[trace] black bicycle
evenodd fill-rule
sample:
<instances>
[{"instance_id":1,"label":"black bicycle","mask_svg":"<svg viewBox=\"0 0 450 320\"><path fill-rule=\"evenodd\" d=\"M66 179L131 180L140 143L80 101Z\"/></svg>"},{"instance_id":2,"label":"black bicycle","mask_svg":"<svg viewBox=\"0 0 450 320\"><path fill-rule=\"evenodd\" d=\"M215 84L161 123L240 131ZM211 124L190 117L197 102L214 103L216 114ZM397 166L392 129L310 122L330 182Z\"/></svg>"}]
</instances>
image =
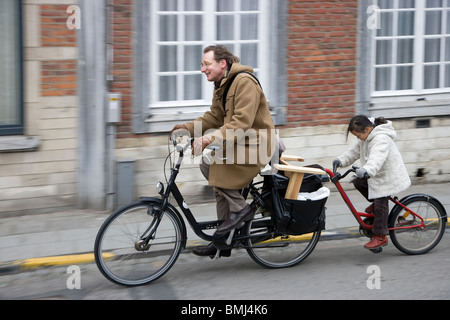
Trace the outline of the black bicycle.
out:
<instances>
[{"instance_id":1,"label":"black bicycle","mask_svg":"<svg viewBox=\"0 0 450 320\"><path fill-rule=\"evenodd\" d=\"M316 218L312 229L295 232L285 231L275 227L275 222L281 220L274 217L274 209L285 193L289 178L279 174L265 175L259 182L253 182L242 191L243 196L251 198L250 204L255 211L254 218L225 235L215 236L212 232L223 222L218 220L201 222L196 220L176 185L176 179L187 150L191 147L192 138L183 145L181 137L172 136L174 150L170 152L166 160L174 158L171 167L171 174L164 189L164 183L157 182L157 190L161 197L143 197L138 201L123 207L112 213L102 225L96 237L94 250L96 263L102 274L112 282L127 286L135 286L147 284L161 277L173 266L182 250L187 246L187 229L181 214L169 200L172 195L194 232L202 239L213 242L218 249L217 258L220 254L220 250L233 249L245 249L253 260L266 268L283 268L298 264L312 252L319 240L323 226L316 225ZM326 174L322 169L309 168L304 172L312 174ZM324 211L320 216L324 219ZM322 205L320 210L325 211Z\"/></svg>"}]
</instances>

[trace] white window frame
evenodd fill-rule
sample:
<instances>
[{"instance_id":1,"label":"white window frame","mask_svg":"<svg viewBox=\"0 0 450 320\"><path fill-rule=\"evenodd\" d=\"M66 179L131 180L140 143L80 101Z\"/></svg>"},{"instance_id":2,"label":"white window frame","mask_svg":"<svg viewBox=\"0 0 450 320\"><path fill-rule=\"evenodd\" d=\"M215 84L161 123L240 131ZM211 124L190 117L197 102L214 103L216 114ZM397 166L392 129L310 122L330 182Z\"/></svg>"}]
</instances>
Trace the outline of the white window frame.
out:
<instances>
[{"instance_id":1,"label":"white window frame","mask_svg":"<svg viewBox=\"0 0 450 320\"><path fill-rule=\"evenodd\" d=\"M370 90L371 104L368 111L375 116L383 116L396 118L409 117L417 117L437 115L446 115L450 114L450 88L446 87L427 89L424 88L424 69L426 65L435 64L440 64L440 85L444 85L444 68L450 62L429 63L425 62L424 53L425 40L432 38L441 38L450 37L450 34L443 33L436 35L425 35L425 15L427 11L436 10L436 8L425 8L425 0L416 1L414 10L415 14L414 19L414 36L389 36L377 37L375 28L367 33L371 35L370 53L371 57L370 86ZM404 65L413 65L413 70L412 89L406 90L397 90L375 91L376 40L391 39L408 39L414 39L414 54L413 63ZM450 0L444 0L442 10L448 10L440 24L445 27L446 23L445 17L450 20ZM410 11L410 9L399 9L398 4L398 0L391 0L394 4L393 9L381 9L381 12L391 12ZM395 14L393 26L394 30L396 30L398 20ZM394 45L392 57L396 57L396 49ZM390 76L395 84L395 72ZM394 70L397 65L394 60L392 66ZM442 40L441 41L441 56L443 51Z\"/></svg>"},{"instance_id":2,"label":"white window frame","mask_svg":"<svg viewBox=\"0 0 450 320\"><path fill-rule=\"evenodd\" d=\"M176 75L178 79L178 97L182 95L184 88L180 79L187 74L201 74L200 69L201 56L198 57L199 67L197 71L189 72L180 71L159 73L156 69L159 65L159 47L162 43L158 40L159 34L158 15L177 15L182 22L185 15L194 14L203 16L203 32L201 41L185 41L178 39L172 42L164 42L165 45L177 45L180 49L187 45L199 45L203 48L212 44L234 45L237 50L233 50L233 54L240 56L239 48L236 44L247 44L252 42L258 44L258 66L252 66L263 87L269 83L270 64L269 59L269 18L270 11L269 0L259 0L259 11L240 11L216 12L216 0L202 0L204 11L182 12L158 11L159 1L151 1L150 10L150 68L149 117L147 121L150 125L150 131L165 131L175 123L180 123L195 119L210 108L213 91L213 84L208 82L202 75L202 99L196 100L159 101L159 85L158 78L161 74L170 75ZM259 13L258 24L258 40L240 40L240 20L238 16L255 12ZM216 29L218 15L235 15L237 22L234 26L234 40L217 40ZM183 65L183 50L178 50L178 66ZM241 0L226 0L234 2L234 8L240 8ZM183 35L183 23L178 23L178 34ZM179 0L179 5L183 5L184 0ZM269 90L265 90L269 101Z\"/></svg>"}]
</instances>

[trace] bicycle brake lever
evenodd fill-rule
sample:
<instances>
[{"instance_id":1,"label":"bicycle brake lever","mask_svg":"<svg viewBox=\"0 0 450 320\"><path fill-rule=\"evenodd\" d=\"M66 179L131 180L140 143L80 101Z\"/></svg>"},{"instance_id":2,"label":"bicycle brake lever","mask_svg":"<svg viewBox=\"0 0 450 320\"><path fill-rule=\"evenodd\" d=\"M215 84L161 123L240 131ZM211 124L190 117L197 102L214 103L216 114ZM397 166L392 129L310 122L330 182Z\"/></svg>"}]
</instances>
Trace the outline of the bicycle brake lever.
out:
<instances>
[{"instance_id":1,"label":"bicycle brake lever","mask_svg":"<svg viewBox=\"0 0 450 320\"><path fill-rule=\"evenodd\" d=\"M335 174L336 176L338 165L337 163L333 163L333 174Z\"/></svg>"},{"instance_id":2,"label":"bicycle brake lever","mask_svg":"<svg viewBox=\"0 0 450 320\"><path fill-rule=\"evenodd\" d=\"M215 145L211 145L211 144L207 146L204 148L209 149L215 151L220 149L220 147Z\"/></svg>"}]
</instances>

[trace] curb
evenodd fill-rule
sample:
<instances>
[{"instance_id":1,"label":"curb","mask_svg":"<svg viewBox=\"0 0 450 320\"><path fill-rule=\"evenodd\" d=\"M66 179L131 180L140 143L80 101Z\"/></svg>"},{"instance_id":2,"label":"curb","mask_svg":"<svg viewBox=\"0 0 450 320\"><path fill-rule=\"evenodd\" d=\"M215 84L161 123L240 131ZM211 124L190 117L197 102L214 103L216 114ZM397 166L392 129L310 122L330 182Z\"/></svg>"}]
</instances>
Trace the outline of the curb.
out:
<instances>
[{"instance_id":1,"label":"curb","mask_svg":"<svg viewBox=\"0 0 450 320\"><path fill-rule=\"evenodd\" d=\"M38 258L33 258L8 262L0 262L0 275L15 274L19 273L47 267L51 267L95 263L95 258L93 253L84 253L82 254L78 254L54 256ZM359 227L350 227L327 231L323 231L321 235L320 241L336 240L361 237L359 231ZM203 240L193 240L187 242L186 249L180 253L189 253L193 247L207 244L207 242ZM305 235L297 237L304 239ZM113 257L112 253L109 257Z\"/></svg>"},{"instance_id":2,"label":"curb","mask_svg":"<svg viewBox=\"0 0 450 320\"><path fill-rule=\"evenodd\" d=\"M8 262L0 263L0 275L18 273L28 271L45 267L49 267L69 265L76 264L86 264L91 263L95 261L94 254L92 253L85 253L87 254L66 255L45 257L39 258L33 258Z\"/></svg>"}]
</instances>

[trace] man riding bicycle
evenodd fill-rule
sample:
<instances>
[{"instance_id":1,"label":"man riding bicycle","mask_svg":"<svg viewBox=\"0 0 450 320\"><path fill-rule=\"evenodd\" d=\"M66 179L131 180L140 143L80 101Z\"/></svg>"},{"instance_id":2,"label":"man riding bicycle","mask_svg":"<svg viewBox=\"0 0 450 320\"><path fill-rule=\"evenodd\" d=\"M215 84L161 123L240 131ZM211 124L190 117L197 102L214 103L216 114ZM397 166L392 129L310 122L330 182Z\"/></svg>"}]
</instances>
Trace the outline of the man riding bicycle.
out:
<instances>
[{"instance_id":1,"label":"man riding bicycle","mask_svg":"<svg viewBox=\"0 0 450 320\"><path fill-rule=\"evenodd\" d=\"M218 220L225 220L216 230L217 235L225 234L239 226L242 222L250 220L254 213L240 193L240 189L245 188L269 161L275 149L275 138L273 121L269 110L267 101L257 79L252 75L253 68L239 64L240 59L232 54L226 47L219 45L205 48L200 71L205 74L207 80L215 84L211 108L202 116L191 122L176 126L171 130L183 129L188 130L194 138L193 147L195 155L200 155L205 148L211 144L221 148L219 153L224 157L217 157L209 164L203 158L199 168L210 185L214 187ZM215 255L217 250L212 243L210 245L194 248L193 253L200 256L208 256ZM220 252L221 256L230 256L230 250Z\"/></svg>"}]
</instances>

